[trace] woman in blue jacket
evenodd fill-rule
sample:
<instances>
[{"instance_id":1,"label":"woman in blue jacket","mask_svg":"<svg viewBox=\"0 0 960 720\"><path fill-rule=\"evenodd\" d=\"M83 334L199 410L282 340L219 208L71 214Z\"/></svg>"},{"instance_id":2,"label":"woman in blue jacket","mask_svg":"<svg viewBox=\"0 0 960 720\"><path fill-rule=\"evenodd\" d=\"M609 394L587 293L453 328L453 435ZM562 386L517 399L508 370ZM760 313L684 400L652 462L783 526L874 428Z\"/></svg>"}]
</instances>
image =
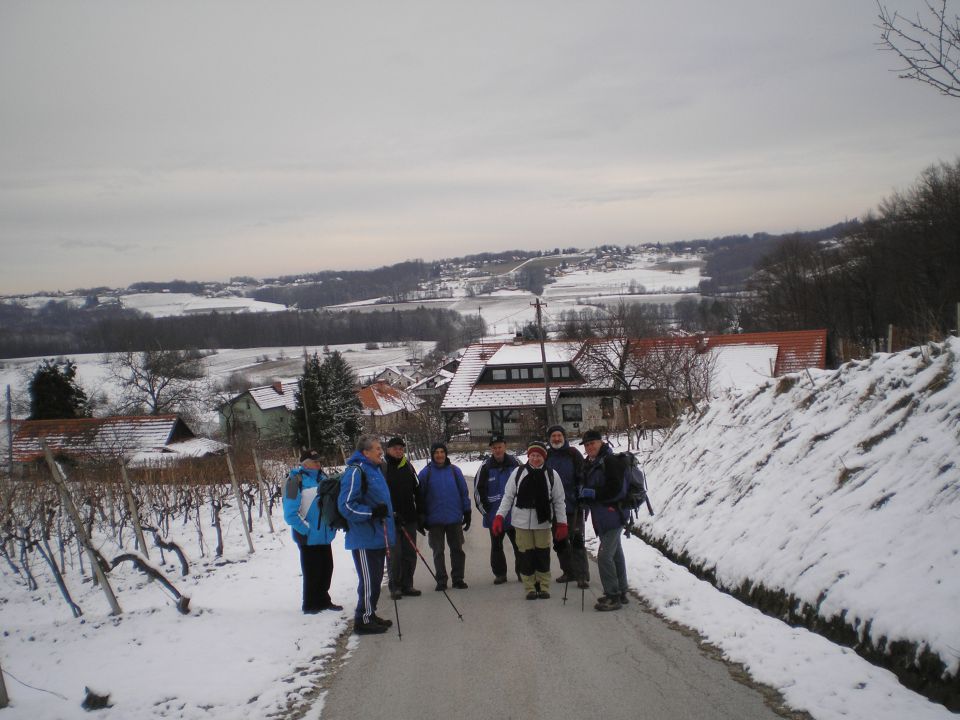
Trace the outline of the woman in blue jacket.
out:
<instances>
[{"instance_id":1,"label":"woman in blue jacket","mask_svg":"<svg viewBox=\"0 0 960 720\"><path fill-rule=\"evenodd\" d=\"M322 472L319 454L314 450L305 450L300 457L301 466L291 470L287 480L283 497L284 519L291 528L293 539L299 549L302 574L302 611L306 614L315 614L325 610L341 611L343 607L332 602L329 592L333 571L333 559L331 543L337 532L322 522L318 491L318 484L327 477Z\"/></svg>"},{"instance_id":2,"label":"woman in blue jacket","mask_svg":"<svg viewBox=\"0 0 960 720\"><path fill-rule=\"evenodd\" d=\"M445 561L445 542L450 548L451 574L454 588L464 589L468 587L464 580L465 564L465 554L463 550L464 531L469 530L471 519L471 506L465 479L460 469L449 461L446 445L438 442L431 446L431 460L419 473L423 513L423 523L428 532L428 542L433 552L437 584L435 590L440 591L445 590L447 585L447 571Z\"/></svg>"}]
</instances>

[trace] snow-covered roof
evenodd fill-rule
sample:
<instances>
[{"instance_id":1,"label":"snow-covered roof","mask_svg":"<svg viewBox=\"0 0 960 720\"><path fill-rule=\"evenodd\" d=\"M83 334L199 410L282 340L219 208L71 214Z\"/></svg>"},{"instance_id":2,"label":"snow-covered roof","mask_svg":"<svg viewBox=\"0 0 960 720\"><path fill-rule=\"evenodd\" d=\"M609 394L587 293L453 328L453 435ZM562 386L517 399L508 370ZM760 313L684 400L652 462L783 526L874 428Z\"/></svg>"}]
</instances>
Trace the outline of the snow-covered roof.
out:
<instances>
[{"instance_id":1,"label":"snow-covered roof","mask_svg":"<svg viewBox=\"0 0 960 720\"><path fill-rule=\"evenodd\" d=\"M714 372L711 387L712 392L728 389L740 389L754 386L773 376L779 349L778 345L721 345L711 349L714 362Z\"/></svg>"},{"instance_id":2,"label":"snow-covered roof","mask_svg":"<svg viewBox=\"0 0 960 720\"><path fill-rule=\"evenodd\" d=\"M229 446L224 443L208 438L191 438L186 440L172 443L163 447L140 451L133 453L127 463L129 468L158 467L163 467L171 465L180 460L223 454Z\"/></svg>"},{"instance_id":3,"label":"snow-covered roof","mask_svg":"<svg viewBox=\"0 0 960 720\"><path fill-rule=\"evenodd\" d=\"M449 384L455 373L441 369L435 373L424 378L408 388L408 392L415 392L418 390L439 388Z\"/></svg>"},{"instance_id":4,"label":"snow-covered roof","mask_svg":"<svg viewBox=\"0 0 960 720\"><path fill-rule=\"evenodd\" d=\"M404 410L414 410L422 401L405 391L401 390L381 381L361 389L358 393L362 406L364 415L373 416L386 416Z\"/></svg>"},{"instance_id":5,"label":"snow-covered roof","mask_svg":"<svg viewBox=\"0 0 960 720\"><path fill-rule=\"evenodd\" d=\"M538 364L542 362L541 351L539 343L525 343L520 345L508 344L502 345L487 362L486 366L525 365ZM543 344L546 362L551 364L571 362L576 354L577 348L569 342L548 342Z\"/></svg>"},{"instance_id":6,"label":"snow-covered roof","mask_svg":"<svg viewBox=\"0 0 960 720\"><path fill-rule=\"evenodd\" d=\"M274 382L273 384L251 388L247 391L262 411L281 407L285 407L292 411L296 408L295 395L299 388L299 381L295 379L290 379Z\"/></svg>"}]
</instances>

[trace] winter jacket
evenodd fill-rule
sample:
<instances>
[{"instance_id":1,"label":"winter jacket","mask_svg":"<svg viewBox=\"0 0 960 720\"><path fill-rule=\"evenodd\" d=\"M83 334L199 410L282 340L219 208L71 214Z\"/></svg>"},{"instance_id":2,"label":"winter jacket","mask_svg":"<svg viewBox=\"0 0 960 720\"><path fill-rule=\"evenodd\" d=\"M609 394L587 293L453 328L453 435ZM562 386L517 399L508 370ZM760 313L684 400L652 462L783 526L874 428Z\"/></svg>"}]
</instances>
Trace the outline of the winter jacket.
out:
<instances>
[{"instance_id":1,"label":"winter jacket","mask_svg":"<svg viewBox=\"0 0 960 720\"><path fill-rule=\"evenodd\" d=\"M390 491L392 506L400 521L405 524L418 522L418 506L419 482L416 472L406 456L398 460L387 454L385 460L383 473Z\"/></svg>"},{"instance_id":2,"label":"winter jacket","mask_svg":"<svg viewBox=\"0 0 960 720\"><path fill-rule=\"evenodd\" d=\"M475 478L474 487L474 501L478 509L483 515L483 528L490 528L494 517L499 507L507 481L515 468L519 467L519 463L515 457L509 454L505 454L502 462L497 462L491 455L482 465ZM505 525L510 526L511 519L509 513L505 518Z\"/></svg>"},{"instance_id":3,"label":"winter jacket","mask_svg":"<svg viewBox=\"0 0 960 720\"><path fill-rule=\"evenodd\" d=\"M348 460L348 464L341 479L341 489L338 501L338 509L350 525L346 533L345 546L347 550L360 549L380 549L386 547L383 526L386 522L386 537L391 546L395 541L395 531L390 492L380 466L369 461L360 451L356 451ZM387 508L387 517L381 520L373 518L372 509L379 504L385 504Z\"/></svg>"},{"instance_id":4,"label":"winter jacket","mask_svg":"<svg viewBox=\"0 0 960 720\"><path fill-rule=\"evenodd\" d=\"M547 477L553 519L543 522L538 521L536 509L516 507L515 502L518 490L525 479L530 469L530 465L523 465L515 469L511 474L507 482L502 500L496 514L505 517L507 513L512 512L512 527L520 529L548 529L552 527L552 521L566 523L564 492L562 482L556 472L544 466Z\"/></svg>"},{"instance_id":5,"label":"winter jacket","mask_svg":"<svg viewBox=\"0 0 960 720\"><path fill-rule=\"evenodd\" d=\"M594 490L597 496L588 502L595 532L599 535L616 527L623 527L626 518L617 504L622 494L623 476L627 469L626 460L617 456L605 442L594 461L585 460L583 472L583 486Z\"/></svg>"},{"instance_id":6,"label":"winter jacket","mask_svg":"<svg viewBox=\"0 0 960 720\"><path fill-rule=\"evenodd\" d=\"M432 460L420 471L419 476L422 503L420 509L421 515L425 516L425 526L457 524L461 523L464 515L471 512L469 495L465 480L461 470L447 459L443 465L439 466Z\"/></svg>"},{"instance_id":7,"label":"winter jacket","mask_svg":"<svg viewBox=\"0 0 960 720\"><path fill-rule=\"evenodd\" d=\"M323 523L317 489L319 483L327 477L319 470L300 467L291 470L285 485L283 500L284 519L291 528L294 541L301 545L305 540L307 545L327 545L331 543L336 534L336 530Z\"/></svg>"},{"instance_id":8,"label":"winter jacket","mask_svg":"<svg viewBox=\"0 0 960 720\"><path fill-rule=\"evenodd\" d=\"M577 495L581 478L582 467L584 462L582 454L566 441L561 448L556 449L548 444L547 458L545 462L546 467L555 470L562 480L565 495L566 515L572 515L576 512Z\"/></svg>"}]
</instances>

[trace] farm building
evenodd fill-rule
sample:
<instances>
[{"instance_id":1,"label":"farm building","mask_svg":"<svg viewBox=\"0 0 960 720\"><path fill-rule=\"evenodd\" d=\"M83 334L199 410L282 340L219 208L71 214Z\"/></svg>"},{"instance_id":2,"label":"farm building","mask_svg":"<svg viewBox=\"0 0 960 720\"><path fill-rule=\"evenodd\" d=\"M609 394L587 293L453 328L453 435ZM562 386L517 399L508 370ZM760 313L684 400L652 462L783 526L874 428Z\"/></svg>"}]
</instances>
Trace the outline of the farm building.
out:
<instances>
[{"instance_id":1,"label":"farm building","mask_svg":"<svg viewBox=\"0 0 960 720\"><path fill-rule=\"evenodd\" d=\"M245 434L258 438L285 441L291 436L291 418L296 406L295 395L299 388L299 382L296 378L289 380L279 380L269 385L253 387L221 404L218 409L220 429L224 437L230 438Z\"/></svg>"}]
</instances>

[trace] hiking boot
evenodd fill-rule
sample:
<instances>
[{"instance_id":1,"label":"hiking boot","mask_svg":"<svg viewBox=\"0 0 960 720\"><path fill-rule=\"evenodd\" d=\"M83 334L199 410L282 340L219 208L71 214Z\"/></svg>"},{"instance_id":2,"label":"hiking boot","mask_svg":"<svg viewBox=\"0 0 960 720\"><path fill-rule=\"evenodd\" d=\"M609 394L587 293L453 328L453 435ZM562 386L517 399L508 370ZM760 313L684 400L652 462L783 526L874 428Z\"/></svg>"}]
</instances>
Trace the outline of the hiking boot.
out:
<instances>
[{"instance_id":1,"label":"hiking boot","mask_svg":"<svg viewBox=\"0 0 960 720\"><path fill-rule=\"evenodd\" d=\"M467 589L469 585L462 580L455 580L452 585L453 588L460 589Z\"/></svg>"},{"instance_id":2,"label":"hiking boot","mask_svg":"<svg viewBox=\"0 0 960 720\"><path fill-rule=\"evenodd\" d=\"M598 611L611 611L618 610L622 607L618 597L612 598L605 595L599 598L594 607Z\"/></svg>"},{"instance_id":3,"label":"hiking boot","mask_svg":"<svg viewBox=\"0 0 960 720\"><path fill-rule=\"evenodd\" d=\"M390 594L390 599L394 600L398 600L402 598L403 597L403 593L401 591L397 590L398 591L391 591Z\"/></svg>"},{"instance_id":4,"label":"hiking boot","mask_svg":"<svg viewBox=\"0 0 960 720\"><path fill-rule=\"evenodd\" d=\"M365 623L361 621L355 621L354 626L354 633L361 635L368 634L380 634L388 631L388 627L372 620L369 622Z\"/></svg>"},{"instance_id":5,"label":"hiking boot","mask_svg":"<svg viewBox=\"0 0 960 720\"><path fill-rule=\"evenodd\" d=\"M497 585L504 584L508 581L506 576L496 576L494 580L494 584Z\"/></svg>"},{"instance_id":6,"label":"hiking boot","mask_svg":"<svg viewBox=\"0 0 960 720\"><path fill-rule=\"evenodd\" d=\"M565 573L563 573L555 579L555 583L567 583L573 580L573 579Z\"/></svg>"},{"instance_id":7,"label":"hiking boot","mask_svg":"<svg viewBox=\"0 0 960 720\"><path fill-rule=\"evenodd\" d=\"M547 591L539 591L538 594L538 598L541 599L550 599L550 593Z\"/></svg>"},{"instance_id":8,"label":"hiking boot","mask_svg":"<svg viewBox=\"0 0 960 720\"><path fill-rule=\"evenodd\" d=\"M577 587L580 589L585 589L590 587L589 581L585 580L581 580L577 581Z\"/></svg>"},{"instance_id":9,"label":"hiking boot","mask_svg":"<svg viewBox=\"0 0 960 720\"><path fill-rule=\"evenodd\" d=\"M629 596L627 592L624 592L620 594L619 598L621 605L624 605L629 604L630 600Z\"/></svg>"},{"instance_id":10,"label":"hiking boot","mask_svg":"<svg viewBox=\"0 0 960 720\"><path fill-rule=\"evenodd\" d=\"M372 614L371 618L371 622L375 622L388 628L392 627L393 623L391 620L384 618L380 617L376 614Z\"/></svg>"},{"instance_id":11,"label":"hiking boot","mask_svg":"<svg viewBox=\"0 0 960 720\"><path fill-rule=\"evenodd\" d=\"M532 591L527 592L526 597L527 600L534 600L538 599L539 595L538 591L534 590L530 590Z\"/></svg>"},{"instance_id":12,"label":"hiking boot","mask_svg":"<svg viewBox=\"0 0 960 720\"><path fill-rule=\"evenodd\" d=\"M418 597L422 594L420 590L410 587L412 588L406 588L401 591L403 596Z\"/></svg>"},{"instance_id":13,"label":"hiking boot","mask_svg":"<svg viewBox=\"0 0 960 720\"><path fill-rule=\"evenodd\" d=\"M329 610L339 612L344 610L343 606L331 602L322 608L322 610Z\"/></svg>"},{"instance_id":14,"label":"hiking boot","mask_svg":"<svg viewBox=\"0 0 960 720\"><path fill-rule=\"evenodd\" d=\"M439 591L438 592L446 590L447 586L447 584L445 580L443 581L438 581L435 588L435 591Z\"/></svg>"}]
</instances>

